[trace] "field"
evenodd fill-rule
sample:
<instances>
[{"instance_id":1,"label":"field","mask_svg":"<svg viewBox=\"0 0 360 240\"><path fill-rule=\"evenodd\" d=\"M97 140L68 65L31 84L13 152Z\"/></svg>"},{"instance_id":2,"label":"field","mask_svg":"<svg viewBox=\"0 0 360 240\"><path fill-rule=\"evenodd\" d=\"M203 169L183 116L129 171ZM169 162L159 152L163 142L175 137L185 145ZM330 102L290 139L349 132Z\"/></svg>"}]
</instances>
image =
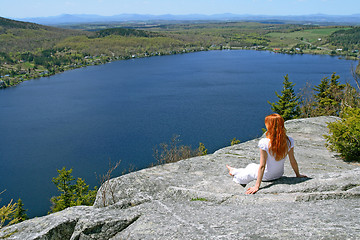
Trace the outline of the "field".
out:
<instances>
[{"instance_id":1,"label":"field","mask_svg":"<svg viewBox=\"0 0 360 240\"><path fill-rule=\"evenodd\" d=\"M272 32L264 35L269 38L271 42L270 47L293 47L297 44L308 43L321 46L326 45L326 38L333 33L340 30L346 30L351 28L345 27L321 27L323 28L307 29L301 31L285 32Z\"/></svg>"}]
</instances>

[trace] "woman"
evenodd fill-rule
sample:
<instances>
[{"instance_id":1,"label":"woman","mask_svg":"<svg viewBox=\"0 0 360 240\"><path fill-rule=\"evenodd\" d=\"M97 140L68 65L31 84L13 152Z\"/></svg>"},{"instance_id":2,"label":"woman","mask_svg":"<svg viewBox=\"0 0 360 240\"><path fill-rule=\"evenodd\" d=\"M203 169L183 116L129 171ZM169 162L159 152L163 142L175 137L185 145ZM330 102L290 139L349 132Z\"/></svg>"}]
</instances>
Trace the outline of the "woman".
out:
<instances>
[{"instance_id":1,"label":"woman","mask_svg":"<svg viewBox=\"0 0 360 240\"><path fill-rule=\"evenodd\" d=\"M225 165L229 170L229 174L234 177L233 180L241 185L245 185L254 180L257 179L255 186L247 189L246 194L254 194L259 190L262 180L269 181L280 178L284 172L284 164L285 158L288 154L291 165L297 177L307 177L299 173L298 165L294 155L294 140L286 135L286 130L284 126L284 119L278 114L271 114L265 118L265 125L267 129L266 138L261 139L258 145L260 149L260 164L251 163L245 168L238 169Z\"/></svg>"}]
</instances>

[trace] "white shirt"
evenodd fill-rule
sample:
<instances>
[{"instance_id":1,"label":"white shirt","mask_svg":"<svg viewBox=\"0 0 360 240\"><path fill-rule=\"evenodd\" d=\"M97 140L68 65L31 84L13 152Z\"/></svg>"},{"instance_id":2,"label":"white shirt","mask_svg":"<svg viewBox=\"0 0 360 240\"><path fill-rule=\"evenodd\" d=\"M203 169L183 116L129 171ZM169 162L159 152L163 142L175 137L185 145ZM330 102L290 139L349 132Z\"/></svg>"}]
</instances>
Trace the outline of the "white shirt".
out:
<instances>
[{"instance_id":1,"label":"white shirt","mask_svg":"<svg viewBox=\"0 0 360 240\"><path fill-rule=\"evenodd\" d=\"M261 149L267 152L267 156L266 165L264 173L263 178L264 181L268 181L280 178L284 173L284 165L285 159L286 157L278 161L276 161L274 156L272 156L269 152L269 147L270 139L266 138L264 138L260 140L258 145L260 149ZM294 147L294 139L290 137L288 137L290 141L290 145L287 151L291 151L289 150Z\"/></svg>"}]
</instances>

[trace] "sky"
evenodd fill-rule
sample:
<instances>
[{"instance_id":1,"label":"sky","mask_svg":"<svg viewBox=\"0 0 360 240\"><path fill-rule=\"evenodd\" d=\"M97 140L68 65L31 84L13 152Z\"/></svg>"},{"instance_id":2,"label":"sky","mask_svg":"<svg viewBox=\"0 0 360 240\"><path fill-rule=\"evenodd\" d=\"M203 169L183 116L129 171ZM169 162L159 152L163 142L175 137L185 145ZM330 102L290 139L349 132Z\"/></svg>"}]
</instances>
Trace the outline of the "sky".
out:
<instances>
[{"instance_id":1,"label":"sky","mask_svg":"<svg viewBox=\"0 0 360 240\"><path fill-rule=\"evenodd\" d=\"M150 14L154 15L169 14L179 15L188 14L207 14L205 15L228 13L239 14L262 15L297 15L316 14L343 15L360 14L360 0L0 0L0 16L8 18L44 17L61 15L62 14L94 14L98 15L109 16L126 13L131 14Z\"/></svg>"}]
</instances>

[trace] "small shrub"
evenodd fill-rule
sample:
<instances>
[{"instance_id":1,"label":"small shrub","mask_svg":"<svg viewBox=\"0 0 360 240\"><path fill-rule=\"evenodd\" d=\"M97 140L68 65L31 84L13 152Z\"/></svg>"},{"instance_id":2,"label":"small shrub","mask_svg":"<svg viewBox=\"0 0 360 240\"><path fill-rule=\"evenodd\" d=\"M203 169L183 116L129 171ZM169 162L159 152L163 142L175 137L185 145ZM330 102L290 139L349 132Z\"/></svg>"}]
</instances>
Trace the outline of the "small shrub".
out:
<instances>
[{"instance_id":1,"label":"small shrub","mask_svg":"<svg viewBox=\"0 0 360 240\"><path fill-rule=\"evenodd\" d=\"M207 155L207 150L204 144L200 142L199 145L198 150L198 154L196 155L201 156Z\"/></svg>"},{"instance_id":2,"label":"small shrub","mask_svg":"<svg viewBox=\"0 0 360 240\"><path fill-rule=\"evenodd\" d=\"M341 100L341 108L340 117L345 108L360 108L360 95L358 91L352 86L348 83L346 83L343 92L343 96Z\"/></svg>"},{"instance_id":3,"label":"small shrub","mask_svg":"<svg viewBox=\"0 0 360 240\"><path fill-rule=\"evenodd\" d=\"M342 116L341 120L327 124L330 131L330 135L324 135L327 141L327 147L332 150L339 152L343 159L347 161L355 161L360 162L360 108L345 108Z\"/></svg>"},{"instance_id":4,"label":"small shrub","mask_svg":"<svg viewBox=\"0 0 360 240\"><path fill-rule=\"evenodd\" d=\"M117 169L121 162L121 160L120 160L114 164L113 165L109 159L109 168L106 174L97 176L98 182L99 180L100 187L99 191L101 196L103 207L105 207L115 203L116 202L115 195L115 182L111 182L110 180L112 177L112 173ZM130 173L133 169L134 168L130 167L128 172ZM127 172L125 171L122 173L124 174ZM111 204L110 202L111 199Z\"/></svg>"},{"instance_id":5,"label":"small shrub","mask_svg":"<svg viewBox=\"0 0 360 240\"><path fill-rule=\"evenodd\" d=\"M239 140L235 138L234 137L231 141L231 146L235 145L240 143L240 140Z\"/></svg>"},{"instance_id":6,"label":"small shrub","mask_svg":"<svg viewBox=\"0 0 360 240\"><path fill-rule=\"evenodd\" d=\"M174 135L170 141L169 143L162 143L157 146L154 147L153 151L153 155L157 162L156 164L159 165L167 163L171 163L179 161L185 159L197 156L202 156L207 154L207 149L206 149L204 144L200 142L198 148L196 149L192 149L191 146L181 145L178 144L182 141L179 139L179 135Z\"/></svg>"}]
</instances>

